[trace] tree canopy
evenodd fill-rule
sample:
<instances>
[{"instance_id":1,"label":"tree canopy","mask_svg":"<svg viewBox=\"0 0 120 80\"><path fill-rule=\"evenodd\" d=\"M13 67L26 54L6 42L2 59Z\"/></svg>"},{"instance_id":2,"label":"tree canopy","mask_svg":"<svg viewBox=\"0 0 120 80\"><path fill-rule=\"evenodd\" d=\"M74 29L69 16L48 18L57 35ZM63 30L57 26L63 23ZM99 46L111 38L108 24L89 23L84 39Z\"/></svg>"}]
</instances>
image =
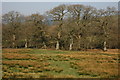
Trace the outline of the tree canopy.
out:
<instances>
[{"instance_id":1,"label":"tree canopy","mask_svg":"<svg viewBox=\"0 0 120 80\"><path fill-rule=\"evenodd\" d=\"M71 5L67 5L63 4L64 5L60 5L54 8L49 11L47 11L45 15L37 14L32 14L29 16L25 16L15 11L11 11L7 13L2 16L2 42L3 42L2 47L5 48L31 48L50 49L55 49L60 50L58 49L65 50L77 50L96 49L102 49L105 51L106 51L108 47L110 49L114 48L118 48L118 12L116 8L114 7L108 7L105 9L97 9L91 6L86 6L78 4Z\"/></svg>"}]
</instances>

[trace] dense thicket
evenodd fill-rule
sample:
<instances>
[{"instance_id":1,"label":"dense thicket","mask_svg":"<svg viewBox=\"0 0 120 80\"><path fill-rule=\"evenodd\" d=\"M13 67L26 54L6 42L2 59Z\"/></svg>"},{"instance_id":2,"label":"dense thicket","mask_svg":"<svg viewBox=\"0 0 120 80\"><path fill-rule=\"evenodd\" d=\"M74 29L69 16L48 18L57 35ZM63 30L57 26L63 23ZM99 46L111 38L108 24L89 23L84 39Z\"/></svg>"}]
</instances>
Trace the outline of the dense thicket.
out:
<instances>
[{"instance_id":1,"label":"dense thicket","mask_svg":"<svg viewBox=\"0 0 120 80\"><path fill-rule=\"evenodd\" d=\"M113 7L108 7L105 9L97 9L93 7L89 6L79 5L58 5L60 6L53 8L52 10L45 12L47 13L43 15L37 14L33 14L29 16L25 16L21 14L18 12L13 11L9 12L8 13L3 15L2 20L2 29L3 27L2 33L3 31L2 41L3 45L1 46L4 48L34 48L49 49L53 49L60 50L58 49L65 50L78 50L95 49L97 48L102 49L106 52L107 48L118 48L118 17L117 10Z\"/></svg>"}]
</instances>

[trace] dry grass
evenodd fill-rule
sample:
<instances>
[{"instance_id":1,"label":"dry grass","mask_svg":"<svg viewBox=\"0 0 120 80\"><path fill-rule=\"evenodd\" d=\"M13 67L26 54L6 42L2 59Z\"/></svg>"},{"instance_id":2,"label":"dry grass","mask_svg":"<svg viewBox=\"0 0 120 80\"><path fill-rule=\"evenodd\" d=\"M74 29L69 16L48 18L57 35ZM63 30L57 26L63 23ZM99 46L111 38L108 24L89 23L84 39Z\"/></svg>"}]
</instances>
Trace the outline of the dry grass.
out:
<instances>
[{"instance_id":1,"label":"dry grass","mask_svg":"<svg viewBox=\"0 0 120 80\"><path fill-rule=\"evenodd\" d=\"M39 59L32 54L25 54L13 53L4 53L2 55L4 60L5 59L15 60L13 59L18 60L23 60L32 59L34 60Z\"/></svg>"}]
</instances>

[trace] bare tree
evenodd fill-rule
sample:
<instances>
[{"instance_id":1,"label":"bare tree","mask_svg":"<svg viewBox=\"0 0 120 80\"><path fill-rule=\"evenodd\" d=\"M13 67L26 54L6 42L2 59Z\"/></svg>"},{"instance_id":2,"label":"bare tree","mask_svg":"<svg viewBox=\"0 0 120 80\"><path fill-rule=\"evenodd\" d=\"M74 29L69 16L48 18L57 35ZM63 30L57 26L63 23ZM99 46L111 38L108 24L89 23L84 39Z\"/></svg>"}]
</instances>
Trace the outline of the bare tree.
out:
<instances>
[{"instance_id":1,"label":"bare tree","mask_svg":"<svg viewBox=\"0 0 120 80\"><path fill-rule=\"evenodd\" d=\"M17 32L18 27L20 27L20 25L23 20L22 19L22 15L18 12L13 11L9 12L7 14L3 15L3 19L2 19L4 24L9 24L10 28L11 26L11 31L10 31L12 34L11 38L12 36L12 46L13 48L17 47L15 43L16 42L16 38Z\"/></svg>"},{"instance_id":2,"label":"bare tree","mask_svg":"<svg viewBox=\"0 0 120 80\"><path fill-rule=\"evenodd\" d=\"M72 5L68 6L68 11L71 15L72 19L73 17L73 22L76 24L74 25L76 29L76 33L74 35L78 41L78 46L79 48L77 49L81 49L81 45L79 44L81 44L80 40L81 42L82 31L82 27L84 26L81 26L81 22L83 14L84 6L82 5ZM72 40L73 40L73 39L72 38ZM71 44L72 44L72 43L71 42Z\"/></svg>"},{"instance_id":3,"label":"bare tree","mask_svg":"<svg viewBox=\"0 0 120 80\"><path fill-rule=\"evenodd\" d=\"M56 48L56 50L60 49L60 39L62 34L61 33L62 26L63 24L63 20L65 16L66 12L67 14L66 7L65 5L61 5L57 7L56 7L50 11L49 12L49 13L52 17L52 21L56 22L57 24L58 22L58 27L57 31L58 29L57 35Z\"/></svg>"},{"instance_id":4,"label":"bare tree","mask_svg":"<svg viewBox=\"0 0 120 80\"><path fill-rule=\"evenodd\" d=\"M116 13L116 10L113 6L112 8L108 7L107 8L106 10L100 9L99 11L100 15L99 13L100 17L99 19L100 23L100 26L103 32L103 36L102 34L103 38L103 50L106 51L107 51L107 41L109 37L109 33L110 35L109 30L111 26L109 25L111 24L110 20L112 20L112 15L113 17Z\"/></svg>"},{"instance_id":5,"label":"bare tree","mask_svg":"<svg viewBox=\"0 0 120 80\"><path fill-rule=\"evenodd\" d=\"M45 32L46 27L44 23L44 16L37 14L33 14L27 18L27 21L31 24L33 25L30 27L34 27L31 29L33 29L32 38L33 36L33 41L35 41L36 48L37 47L42 47L46 49L46 47L47 49L45 40L46 36L46 30ZM28 41L27 37L25 40L26 41ZM27 45L27 42L26 43ZM40 45L39 46L39 44L40 44Z\"/></svg>"}]
</instances>

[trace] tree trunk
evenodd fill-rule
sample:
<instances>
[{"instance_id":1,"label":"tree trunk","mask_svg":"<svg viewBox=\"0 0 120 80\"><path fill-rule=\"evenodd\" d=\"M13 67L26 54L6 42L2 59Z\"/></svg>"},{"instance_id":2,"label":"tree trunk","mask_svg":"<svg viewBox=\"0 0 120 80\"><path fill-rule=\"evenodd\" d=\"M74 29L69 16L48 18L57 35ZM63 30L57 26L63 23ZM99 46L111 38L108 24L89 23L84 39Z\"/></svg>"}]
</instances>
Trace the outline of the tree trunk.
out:
<instances>
[{"instance_id":1,"label":"tree trunk","mask_svg":"<svg viewBox=\"0 0 120 80\"><path fill-rule=\"evenodd\" d=\"M73 38L70 39L71 42L69 47L69 51L70 50L74 49L72 48L73 46Z\"/></svg>"},{"instance_id":2,"label":"tree trunk","mask_svg":"<svg viewBox=\"0 0 120 80\"><path fill-rule=\"evenodd\" d=\"M28 48L28 43L26 38L25 41L25 48Z\"/></svg>"},{"instance_id":3,"label":"tree trunk","mask_svg":"<svg viewBox=\"0 0 120 80\"><path fill-rule=\"evenodd\" d=\"M48 48L47 47L44 41L43 44L44 49Z\"/></svg>"},{"instance_id":4,"label":"tree trunk","mask_svg":"<svg viewBox=\"0 0 120 80\"><path fill-rule=\"evenodd\" d=\"M103 46L103 50L106 51L107 51L106 42L107 41L104 41Z\"/></svg>"},{"instance_id":5,"label":"tree trunk","mask_svg":"<svg viewBox=\"0 0 120 80\"><path fill-rule=\"evenodd\" d=\"M106 31L105 26L107 27L107 25L105 25L104 27L103 25L104 36L103 49L103 51L107 51L107 45L105 44L107 44L106 40L108 36ZM104 22L103 23L104 25Z\"/></svg>"},{"instance_id":6,"label":"tree trunk","mask_svg":"<svg viewBox=\"0 0 120 80\"><path fill-rule=\"evenodd\" d=\"M57 40L58 38L56 45L56 50L59 50L59 45L60 47L59 42L61 36L61 32L59 31L57 35Z\"/></svg>"},{"instance_id":7,"label":"tree trunk","mask_svg":"<svg viewBox=\"0 0 120 80\"><path fill-rule=\"evenodd\" d=\"M91 45L92 41L92 37L89 37L90 44L89 42L90 49L92 49L92 43Z\"/></svg>"},{"instance_id":8,"label":"tree trunk","mask_svg":"<svg viewBox=\"0 0 120 80\"><path fill-rule=\"evenodd\" d=\"M79 35L78 38L78 50L82 49L81 48L81 43L80 38L81 40L81 35Z\"/></svg>"},{"instance_id":9,"label":"tree trunk","mask_svg":"<svg viewBox=\"0 0 120 80\"><path fill-rule=\"evenodd\" d=\"M13 35L13 42L12 43L14 49L15 47L15 41L16 37L14 33Z\"/></svg>"},{"instance_id":10,"label":"tree trunk","mask_svg":"<svg viewBox=\"0 0 120 80\"><path fill-rule=\"evenodd\" d=\"M56 50L59 50L59 41L57 41L56 46Z\"/></svg>"}]
</instances>

